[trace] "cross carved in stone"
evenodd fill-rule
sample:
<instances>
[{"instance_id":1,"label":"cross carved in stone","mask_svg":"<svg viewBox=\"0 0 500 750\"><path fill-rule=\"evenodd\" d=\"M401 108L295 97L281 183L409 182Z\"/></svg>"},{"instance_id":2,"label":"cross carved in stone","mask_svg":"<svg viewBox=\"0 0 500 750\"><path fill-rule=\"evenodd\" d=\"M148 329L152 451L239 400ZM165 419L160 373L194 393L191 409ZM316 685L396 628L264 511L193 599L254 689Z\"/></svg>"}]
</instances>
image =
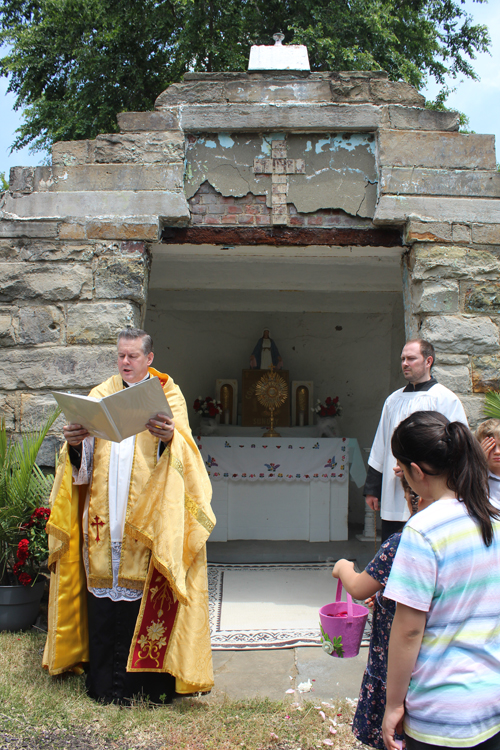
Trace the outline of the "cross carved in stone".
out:
<instances>
[{"instance_id":1,"label":"cross carved in stone","mask_svg":"<svg viewBox=\"0 0 500 750\"><path fill-rule=\"evenodd\" d=\"M272 183L271 202L271 216L272 224L288 224L289 217L287 204L288 174L305 174L305 161L301 159L287 159L287 144L285 139L271 141L271 158L255 158L253 168L254 174L270 174Z\"/></svg>"},{"instance_id":2,"label":"cross carved in stone","mask_svg":"<svg viewBox=\"0 0 500 750\"><path fill-rule=\"evenodd\" d=\"M91 525L96 527L96 542L100 542L99 532L99 528L100 526L104 526L104 522L101 521L97 515L96 514L94 521L91 522Z\"/></svg>"}]
</instances>

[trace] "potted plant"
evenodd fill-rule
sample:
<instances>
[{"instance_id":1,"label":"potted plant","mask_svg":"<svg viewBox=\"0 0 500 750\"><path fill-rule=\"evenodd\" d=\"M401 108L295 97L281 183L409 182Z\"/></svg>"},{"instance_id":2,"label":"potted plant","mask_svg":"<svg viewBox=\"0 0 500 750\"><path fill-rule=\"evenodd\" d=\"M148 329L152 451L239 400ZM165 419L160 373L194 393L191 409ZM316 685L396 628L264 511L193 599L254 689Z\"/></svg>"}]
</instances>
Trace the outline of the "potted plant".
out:
<instances>
[{"instance_id":1,"label":"potted plant","mask_svg":"<svg viewBox=\"0 0 500 750\"><path fill-rule=\"evenodd\" d=\"M35 462L42 443L59 412L55 411L40 429L24 435L18 441L8 435L4 419L0 419L0 629L14 630L31 626L36 618L46 579L40 571L48 556L48 545L45 527L49 514L48 501L54 477L43 473Z\"/></svg>"}]
</instances>

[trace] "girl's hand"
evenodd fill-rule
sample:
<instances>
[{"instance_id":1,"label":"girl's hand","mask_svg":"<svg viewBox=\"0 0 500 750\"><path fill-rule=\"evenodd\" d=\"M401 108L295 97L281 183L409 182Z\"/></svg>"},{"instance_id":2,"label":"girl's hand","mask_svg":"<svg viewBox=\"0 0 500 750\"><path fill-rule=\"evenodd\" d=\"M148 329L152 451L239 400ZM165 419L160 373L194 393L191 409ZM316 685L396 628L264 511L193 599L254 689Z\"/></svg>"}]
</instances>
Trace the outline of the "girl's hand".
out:
<instances>
[{"instance_id":1,"label":"girl's hand","mask_svg":"<svg viewBox=\"0 0 500 750\"><path fill-rule=\"evenodd\" d=\"M400 746L394 738L394 733L403 734L404 704L392 707L387 707L384 716L382 727L383 740L387 750L398 750Z\"/></svg>"},{"instance_id":2,"label":"girl's hand","mask_svg":"<svg viewBox=\"0 0 500 750\"><path fill-rule=\"evenodd\" d=\"M332 576L337 579L342 577L341 569L347 570L350 569L354 570L354 562L344 559L340 559L342 560L337 561L332 571Z\"/></svg>"},{"instance_id":3,"label":"girl's hand","mask_svg":"<svg viewBox=\"0 0 500 750\"><path fill-rule=\"evenodd\" d=\"M495 438L491 437L486 437L481 441L480 445L484 452L487 459L489 458L489 454L496 444L496 442Z\"/></svg>"},{"instance_id":4,"label":"girl's hand","mask_svg":"<svg viewBox=\"0 0 500 750\"><path fill-rule=\"evenodd\" d=\"M368 598L364 601L365 605L369 607L370 608L374 608L375 604L376 595L374 595Z\"/></svg>"}]
</instances>

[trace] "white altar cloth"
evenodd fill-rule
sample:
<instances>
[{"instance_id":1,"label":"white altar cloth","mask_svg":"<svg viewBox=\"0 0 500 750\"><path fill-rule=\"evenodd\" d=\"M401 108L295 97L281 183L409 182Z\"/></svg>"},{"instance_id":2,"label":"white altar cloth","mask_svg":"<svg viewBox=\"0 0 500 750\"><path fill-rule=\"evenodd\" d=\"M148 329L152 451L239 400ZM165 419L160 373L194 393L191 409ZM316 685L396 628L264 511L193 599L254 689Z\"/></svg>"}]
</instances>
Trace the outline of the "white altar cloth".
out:
<instances>
[{"instance_id":1,"label":"white altar cloth","mask_svg":"<svg viewBox=\"0 0 500 750\"><path fill-rule=\"evenodd\" d=\"M366 475L357 440L346 438L266 438L232 436L224 437L207 436L196 439L208 471L222 475L217 477L211 476L213 492L212 506L218 521L209 541L224 541L242 539L271 540L305 540L316 542L348 539L347 519L348 515L349 483L347 479L348 457L351 464L351 476L358 486L362 486ZM246 470L242 464L248 460L255 467L258 461L266 464L264 471ZM340 471L344 477L330 476L324 478L312 476L319 473L336 474ZM243 473L264 474L264 477L232 477ZM271 476L279 473L300 475L291 478ZM332 459L337 466L323 467ZM324 465L317 469L320 455ZM234 453L236 457L234 464L229 459ZM281 471L284 466L294 468ZM313 448L319 442L320 448Z\"/></svg>"},{"instance_id":2,"label":"white altar cloth","mask_svg":"<svg viewBox=\"0 0 500 750\"><path fill-rule=\"evenodd\" d=\"M291 438L221 437L198 437L198 445L210 477L213 482L224 480L256 482L263 481L309 482L316 480L327 482L342 482L346 480L349 467L349 439L345 438Z\"/></svg>"}]
</instances>

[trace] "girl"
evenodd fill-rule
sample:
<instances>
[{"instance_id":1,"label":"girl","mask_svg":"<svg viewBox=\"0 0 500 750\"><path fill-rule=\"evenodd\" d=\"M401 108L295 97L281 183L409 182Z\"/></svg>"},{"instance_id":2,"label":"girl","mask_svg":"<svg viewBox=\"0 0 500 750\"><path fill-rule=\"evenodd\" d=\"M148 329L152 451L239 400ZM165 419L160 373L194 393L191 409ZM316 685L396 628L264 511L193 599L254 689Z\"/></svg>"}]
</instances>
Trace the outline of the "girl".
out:
<instances>
[{"instance_id":1,"label":"girl","mask_svg":"<svg viewBox=\"0 0 500 750\"><path fill-rule=\"evenodd\" d=\"M484 454L478 442L463 424L449 421L437 412L415 412L397 427L392 438L392 451L414 491L438 501L406 523L384 595L398 603L390 637L386 706L383 727L383 738L388 750L396 750L395 732L401 732L403 721L408 750L438 750L453 747L495 750L500 749L500 625L498 595L500 584L500 512L488 501L488 472Z\"/></svg>"},{"instance_id":2,"label":"girl","mask_svg":"<svg viewBox=\"0 0 500 750\"><path fill-rule=\"evenodd\" d=\"M396 606L394 602L385 598L382 591L386 584L402 532L397 532L389 537L381 546L379 551L361 574L354 572L354 562L343 559L338 561L332 572L333 577L341 579L344 587L355 599L373 598L373 618L367 666L364 675L352 728L356 738L365 744L380 750L385 748L382 738L382 721L385 705L387 654L391 626ZM412 514L418 510L419 502L422 508L428 504L416 496L403 477L402 482L409 509Z\"/></svg>"}]
</instances>

